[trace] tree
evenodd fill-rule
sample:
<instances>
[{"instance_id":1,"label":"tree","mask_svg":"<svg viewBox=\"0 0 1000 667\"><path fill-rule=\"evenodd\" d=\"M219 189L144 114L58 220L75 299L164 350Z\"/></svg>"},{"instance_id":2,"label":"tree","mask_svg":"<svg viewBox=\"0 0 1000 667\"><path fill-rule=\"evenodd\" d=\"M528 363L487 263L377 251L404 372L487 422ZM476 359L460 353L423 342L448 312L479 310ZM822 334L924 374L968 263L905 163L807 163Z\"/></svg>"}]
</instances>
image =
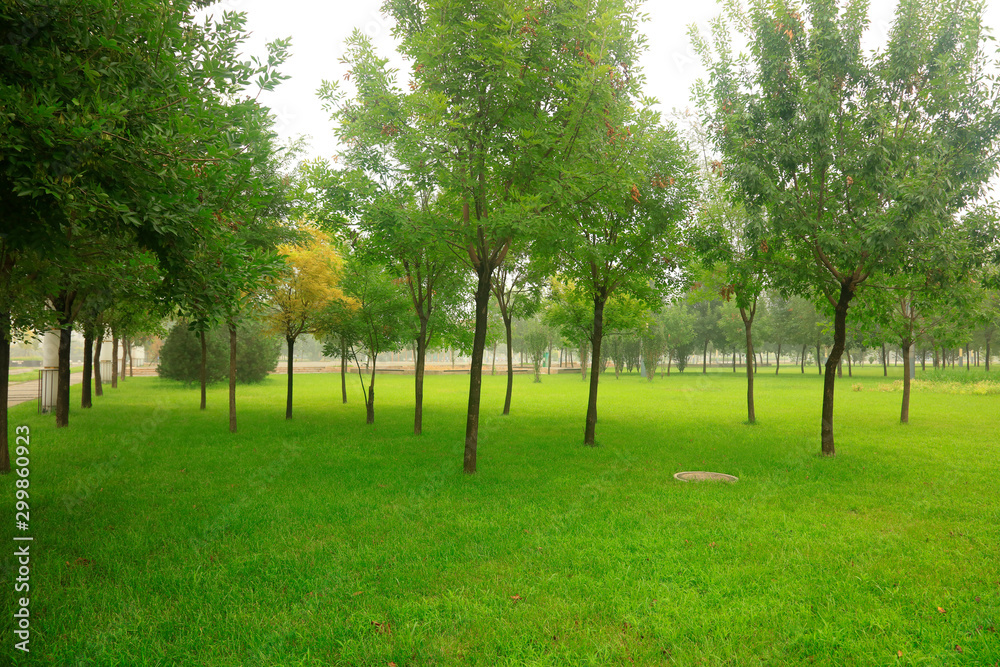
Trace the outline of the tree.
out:
<instances>
[{"instance_id":1,"label":"tree","mask_svg":"<svg viewBox=\"0 0 1000 667\"><path fill-rule=\"evenodd\" d=\"M375 374L378 355L384 352L399 350L405 340L412 339L413 329L413 317L400 280L393 278L380 264L365 262L356 255L351 255L345 264L341 286L344 300L350 301L351 306L343 310L343 314L350 314L354 320L350 328L358 337L350 342L351 354L356 363L366 407L366 423L373 424L375 420ZM367 390L356 349L361 347L370 362L370 376Z\"/></svg>"},{"instance_id":2,"label":"tree","mask_svg":"<svg viewBox=\"0 0 1000 667\"><path fill-rule=\"evenodd\" d=\"M861 47L867 3L857 0L842 6L833 0L809 0L805 3L753 1L747 14L730 4L729 17L750 43L750 56L743 61L733 58L725 20L715 22L714 57L709 42L695 34L695 43L711 72L711 82L700 89L702 107L729 182L752 214L760 216L760 236L780 259L777 263L794 288L824 298L833 309L834 341L825 365L820 449L825 456L834 456L833 417L835 373L845 346L847 317L851 302L872 275L894 275L904 270L911 242L935 243L951 216L977 198L996 167L1000 117L997 90L988 82L981 3L959 0L943 5L926 0L900 0L886 47L868 56Z\"/></svg>"},{"instance_id":3,"label":"tree","mask_svg":"<svg viewBox=\"0 0 1000 667\"><path fill-rule=\"evenodd\" d=\"M384 5L394 22L400 53L413 62L411 92L398 95L406 123L383 123L384 107L345 106L340 118L349 123L378 123L386 133L412 143L427 157L426 166L446 208L439 233L476 274L475 319L463 470L475 474L483 360L494 271L503 263L514 239L527 242L558 231L548 216L537 215L560 204L586 199L593 163L586 158L604 132L602 110L610 105L617 90L636 89L642 80L630 74L639 49L635 31L639 17L634 0L598 0L514 9L503 0L475 0L458 4L442 0L390 0ZM331 102L341 99L333 84L327 84L322 91Z\"/></svg>"},{"instance_id":4,"label":"tree","mask_svg":"<svg viewBox=\"0 0 1000 667\"><path fill-rule=\"evenodd\" d=\"M496 270L496 275L492 283L492 290L497 302L505 333L507 361L507 381L503 415L509 415L513 388L513 365L512 322L514 318L524 319L532 316L540 306L541 292L541 278L538 274L537 267L532 267L527 253L509 252L506 258Z\"/></svg>"},{"instance_id":5,"label":"tree","mask_svg":"<svg viewBox=\"0 0 1000 667\"><path fill-rule=\"evenodd\" d=\"M572 224L557 245L560 268L586 296L590 304L590 323L587 339L590 343L592 360L584 439L586 445L595 446L599 378L602 370L605 309L611 296L621 293L650 306L659 304L665 294L678 279L676 272L680 221L686 216L694 191L687 151L681 146L673 127L661 127L658 115L643 107L639 112L626 111L605 121L609 131L597 158L618 165L618 170L607 177L601 190L588 199L560 211Z\"/></svg>"},{"instance_id":6,"label":"tree","mask_svg":"<svg viewBox=\"0 0 1000 667\"><path fill-rule=\"evenodd\" d=\"M307 239L300 245L280 245L278 251L284 258L286 268L269 284L269 297L273 307L266 315L273 331L284 337L287 347L287 371L286 420L293 417L293 387L294 343L301 334L316 330L320 314L329 302L339 296L336 286L341 265L340 257L331 245L329 236L314 228L306 229Z\"/></svg>"}]
</instances>

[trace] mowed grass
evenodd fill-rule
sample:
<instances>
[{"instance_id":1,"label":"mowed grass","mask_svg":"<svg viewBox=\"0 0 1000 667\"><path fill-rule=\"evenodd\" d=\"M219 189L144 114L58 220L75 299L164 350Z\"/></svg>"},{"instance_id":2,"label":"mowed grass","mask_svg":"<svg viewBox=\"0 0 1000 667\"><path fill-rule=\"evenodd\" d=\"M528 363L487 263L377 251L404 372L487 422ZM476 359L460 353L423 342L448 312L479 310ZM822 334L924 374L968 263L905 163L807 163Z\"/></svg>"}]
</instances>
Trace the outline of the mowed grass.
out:
<instances>
[{"instance_id":1,"label":"mowed grass","mask_svg":"<svg viewBox=\"0 0 1000 667\"><path fill-rule=\"evenodd\" d=\"M2 653L19 665L483 665L994 665L1000 662L1000 396L915 392L908 426L898 424L900 393L877 390L900 377L901 369L866 368L838 381L836 418L837 458L818 457L821 377L789 365L778 378L764 367L756 378L758 425L746 426L743 374L694 368L649 382L634 375L602 377L597 449L581 446L587 386L576 374L515 378L512 415L501 417L504 377L484 377L477 476L461 473L468 376L427 376L424 436L412 436L412 377L378 376L375 426L366 426L357 377L350 378L350 404L341 405L338 375L297 376L294 421L284 421L284 376L273 376L260 386L239 388L239 434L227 432L225 386L211 388L208 412L198 412L198 391L154 378L128 379L59 431L30 404L13 409L11 423L31 425L31 660L12 648L13 557L4 555ZM679 470L714 470L740 476L736 485L675 482ZM13 477L5 477L1 508L6 544L13 544Z\"/></svg>"}]
</instances>

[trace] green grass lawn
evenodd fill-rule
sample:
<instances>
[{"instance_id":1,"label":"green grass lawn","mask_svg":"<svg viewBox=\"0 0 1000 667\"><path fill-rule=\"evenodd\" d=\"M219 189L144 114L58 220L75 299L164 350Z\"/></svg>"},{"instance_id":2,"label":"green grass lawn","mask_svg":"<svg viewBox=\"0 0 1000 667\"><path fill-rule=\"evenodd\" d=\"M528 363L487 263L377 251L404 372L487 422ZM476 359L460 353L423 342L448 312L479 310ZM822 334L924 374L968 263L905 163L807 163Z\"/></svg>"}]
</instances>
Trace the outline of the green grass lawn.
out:
<instances>
[{"instance_id":1,"label":"green grass lawn","mask_svg":"<svg viewBox=\"0 0 1000 667\"><path fill-rule=\"evenodd\" d=\"M1000 662L1000 396L919 390L913 396L910 425L898 425L900 397L876 367L837 382L836 459L818 457L821 377L791 366L778 378L764 367L756 379L758 426L745 426L745 378L725 369L702 376L696 368L657 380L603 377L597 449L582 446L587 385L577 375L516 377L512 415L501 417L504 377L485 377L477 476L461 474L468 376L428 376L423 437L412 436L412 377L378 376L375 426L367 426L356 377L349 405L340 404L338 375L302 375L296 378L295 420L284 421L284 375L239 391L239 435L227 432L225 386L211 388L208 412L198 412L198 391L154 378L130 378L87 411L73 410L70 428L59 430L30 403L12 410L12 425L31 425L31 662L12 647L13 547L4 556L2 655L21 665L375 665L993 665ZM740 476L736 485L678 483L671 476L679 470L715 470ZM14 477L1 478L4 539L12 546Z\"/></svg>"}]
</instances>

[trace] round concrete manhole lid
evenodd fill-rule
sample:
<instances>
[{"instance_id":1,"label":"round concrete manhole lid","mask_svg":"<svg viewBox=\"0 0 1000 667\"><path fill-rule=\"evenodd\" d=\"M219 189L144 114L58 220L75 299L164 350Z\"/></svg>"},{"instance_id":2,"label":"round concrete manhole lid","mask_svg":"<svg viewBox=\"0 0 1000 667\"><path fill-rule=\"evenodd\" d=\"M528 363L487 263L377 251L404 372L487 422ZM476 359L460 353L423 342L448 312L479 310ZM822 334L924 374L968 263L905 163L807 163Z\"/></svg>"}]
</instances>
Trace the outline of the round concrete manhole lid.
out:
<instances>
[{"instance_id":1,"label":"round concrete manhole lid","mask_svg":"<svg viewBox=\"0 0 1000 667\"><path fill-rule=\"evenodd\" d=\"M695 481L713 481L734 483L738 481L738 477L724 473L700 471L685 471L675 473L674 478L680 481L686 482Z\"/></svg>"}]
</instances>

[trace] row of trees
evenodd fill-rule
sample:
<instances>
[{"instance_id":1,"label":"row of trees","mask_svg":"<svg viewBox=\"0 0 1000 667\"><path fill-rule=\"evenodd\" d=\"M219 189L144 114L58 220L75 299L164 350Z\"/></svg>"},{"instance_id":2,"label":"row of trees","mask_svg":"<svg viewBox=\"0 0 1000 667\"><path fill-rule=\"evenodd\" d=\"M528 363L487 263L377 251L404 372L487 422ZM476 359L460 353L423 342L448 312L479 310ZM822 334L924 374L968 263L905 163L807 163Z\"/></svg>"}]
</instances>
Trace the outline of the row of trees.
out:
<instances>
[{"instance_id":1,"label":"row of trees","mask_svg":"<svg viewBox=\"0 0 1000 667\"><path fill-rule=\"evenodd\" d=\"M527 316L543 291L552 297L549 320L596 359L624 358L622 332L645 326L647 359L686 359L685 344L706 350L724 334L685 335L699 323L742 332L749 422L755 422L753 386L754 332L798 298L820 305L832 325L832 346L825 362L821 452L833 455L833 388L850 329L897 338L906 355L918 336L939 338L950 308L990 298L971 286L997 286L995 216L974 206L996 168L1000 105L982 48L981 5L958 0L945 9L927 0L902 0L885 49L863 53L864 3L809 0L803 5L753 0L746 12L733 2L708 38L692 35L711 76L695 90L700 114L665 123L642 90L640 14L637 0L595 0L514 7L500 1L392 0L386 4L400 52L411 65L406 87L361 32L348 39L343 83L325 82L320 93L343 149L334 161L317 160L290 167L296 148L276 146L269 113L251 95L274 87L289 42L272 43L266 61L239 60L244 18L234 11L208 23L195 18L205 2L136 4L125 21L121 8L44 7L3 0L2 29L19 37L0 47L3 105L14 119L0 137L0 201L15 223L2 239L2 331L57 326L63 333L57 425L68 424L68 340L85 307L98 319L120 303L143 318L183 317L201 341L203 369L207 366L208 332L221 325L229 335L230 430L235 432L238 329L249 318L264 318L285 340L289 361L286 417L292 417L294 345L303 332L315 333L345 366L365 351L371 374L363 388L369 421L374 419L375 359L411 340L416 356L414 432L421 433L424 359L439 340L467 341L472 358L463 469L475 473L484 351L492 331L502 327L511 359L512 322ZM601 363L592 364L583 442L595 445ZM750 56L738 59L731 52L730 24L750 43ZM536 359L544 338L540 330L524 334ZM695 288L689 306L663 308Z\"/></svg>"}]
</instances>

